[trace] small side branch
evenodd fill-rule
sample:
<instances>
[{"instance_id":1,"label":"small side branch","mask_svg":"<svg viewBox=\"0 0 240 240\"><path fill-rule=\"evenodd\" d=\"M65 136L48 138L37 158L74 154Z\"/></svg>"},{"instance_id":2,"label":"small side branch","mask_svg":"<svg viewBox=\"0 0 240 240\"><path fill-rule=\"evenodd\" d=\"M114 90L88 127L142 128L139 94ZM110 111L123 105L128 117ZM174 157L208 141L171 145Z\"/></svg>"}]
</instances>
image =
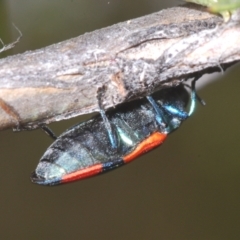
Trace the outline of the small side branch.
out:
<instances>
[{"instance_id":1,"label":"small side branch","mask_svg":"<svg viewBox=\"0 0 240 240\"><path fill-rule=\"evenodd\" d=\"M13 42L9 44L5 44L1 38L0 39L0 43L2 44L2 48L0 49L0 53L1 53L10 49L14 48L15 46L20 40L22 36L22 34L20 30L19 30L15 24L13 24L14 28L18 31L19 35L19 37Z\"/></svg>"}]
</instances>

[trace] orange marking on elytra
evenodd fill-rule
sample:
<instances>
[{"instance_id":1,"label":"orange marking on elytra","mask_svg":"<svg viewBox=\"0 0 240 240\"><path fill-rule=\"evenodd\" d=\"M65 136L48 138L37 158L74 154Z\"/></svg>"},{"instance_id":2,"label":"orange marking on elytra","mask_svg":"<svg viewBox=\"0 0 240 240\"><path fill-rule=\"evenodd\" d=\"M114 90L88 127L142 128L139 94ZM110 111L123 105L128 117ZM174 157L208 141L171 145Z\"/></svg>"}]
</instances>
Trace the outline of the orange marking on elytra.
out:
<instances>
[{"instance_id":1,"label":"orange marking on elytra","mask_svg":"<svg viewBox=\"0 0 240 240\"><path fill-rule=\"evenodd\" d=\"M138 145L134 151L127 155L123 158L124 162L127 163L133 160L139 156L145 153L162 144L166 138L167 136L167 134L158 132L154 132L156 133L151 134L148 138L144 140L140 143Z\"/></svg>"},{"instance_id":2,"label":"orange marking on elytra","mask_svg":"<svg viewBox=\"0 0 240 240\"><path fill-rule=\"evenodd\" d=\"M79 170L72 173L70 173L66 175L61 179L61 183L65 183L81 179L85 178L98 174L102 172L102 164L97 164L90 167L88 167L84 169Z\"/></svg>"}]
</instances>

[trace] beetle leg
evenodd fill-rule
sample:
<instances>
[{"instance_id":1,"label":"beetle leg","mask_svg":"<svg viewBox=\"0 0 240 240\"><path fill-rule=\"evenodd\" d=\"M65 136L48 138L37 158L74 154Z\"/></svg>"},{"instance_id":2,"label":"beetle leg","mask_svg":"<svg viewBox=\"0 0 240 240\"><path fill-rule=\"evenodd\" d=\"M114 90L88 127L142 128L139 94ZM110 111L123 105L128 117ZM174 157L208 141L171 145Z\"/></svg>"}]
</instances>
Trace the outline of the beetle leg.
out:
<instances>
[{"instance_id":1,"label":"beetle leg","mask_svg":"<svg viewBox=\"0 0 240 240\"><path fill-rule=\"evenodd\" d=\"M202 103L201 104L205 105L205 102L197 95L195 87L196 81L199 78L195 78L191 83L191 88L187 85L185 85L191 89L191 101L190 105L189 110L188 112L181 110L175 106L171 104L163 104L159 102L157 103L151 96L147 96L147 99L154 109L156 114L156 119L162 130L169 132L176 128L180 125L181 121L184 120L190 116L191 116L195 109L196 105L196 100L200 101ZM165 118L166 114L163 113L167 113L172 116L172 121L170 122ZM168 122L168 127L167 125Z\"/></svg>"},{"instance_id":2,"label":"beetle leg","mask_svg":"<svg viewBox=\"0 0 240 240\"><path fill-rule=\"evenodd\" d=\"M183 120L185 119L189 116L188 115L187 113L176 108L171 105L166 105L160 104L160 107L159 105L151 96L147 96L147 99L154 109L156 114L155 117L156 120L160 126L161 131L167 133L171 132L172 130L177 128L180 124L182 119ZM172 120L170 122L166 115L166 112L170 115L172 116Z\"/></svg>"},{"instance_id":3,"label":"beetle leg","mask_svg":"<svg viewBox=\"0 0 240 240\"><path fill-rule=\"evenodd\" d=\"M190 88L191 90L191 102L190 107L188 112L188 116L191 116L195 109L196 105L196 100L197 100L204 106L206 105L205 101L199 97L198 93L197 95L195 84L196 86L196 81L200 78L197 78L193 79L191 83L191 87L188 85L184 85Z\"/></svg>"},{"instance_id":4,"label":"beetle leg","mask_svg":"<svg viewBox=\"0 0 240 240\"><path fill-rule=\"evenodd\" d=\"M40 125L41 129L49 136L53 139L56 140L57 138L57 136L55 134L47 125L43 124L44 125Z\"/></svg>"},{"instance_id":5,"label":"beetle leg","mask_svg":"<svg viewBox=\"0 0 240 240\"><path fill-rule=\"evenodd\" d=\"M108 135L111 145L113 149L117 149L117 136L115 132L114 131L113 127L111 123L106 115L106 113L102 104L103 100L102 102L103 93L106 89L106 87L104 86L100 88L99 87L97 94L98 105L100 114L103 120L104 125Z\"/></svg>"},{"instance_id":6,"label":"beetle leg","mask_svg":"<svg viewBox=\"0 0 240 240\"><path fill-rule=\"evenodd\" d=\"M165 119L164 114L162 110L158 105L155 100L154 100L152 96L148 96L146 97L149 102L154 109L156 113L156 120L160 126L161 127L165 129L166 128L166 124L167 120Z\"/></svg>"}]
</instances>

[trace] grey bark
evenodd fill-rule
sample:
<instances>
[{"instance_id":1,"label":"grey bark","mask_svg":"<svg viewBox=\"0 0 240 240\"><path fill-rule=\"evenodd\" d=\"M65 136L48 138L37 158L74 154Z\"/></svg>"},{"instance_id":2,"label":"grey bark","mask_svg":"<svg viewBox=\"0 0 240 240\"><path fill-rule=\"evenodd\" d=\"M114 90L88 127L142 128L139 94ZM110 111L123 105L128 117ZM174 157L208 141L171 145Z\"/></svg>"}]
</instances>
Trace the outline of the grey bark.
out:
<instances>
[{"instance_id":1,"label":"grey bark","mask_svg":"<svg viewBox=\"0 0 240 240\"><path fill-rule=\"evenodd\" d=\"M171 8L139 18L131 20L102 29L59 43L37 50L5 58L0 60L0 130L11 127L17 129L31 129L36 128L41 124L60 120L87 113L98 111L97 94L98 89L105 85L104 100L103 105L106 110L121 103L145 96L159 89L177 85L186 80L197 75L201 75L205 72L219 71L231 65L240 60L240 12L236 13L228 23L224 23L221 17L206 12L204 8L197 7L193 4L188 4L182 7Z\"/></svg>"}]
</instances>

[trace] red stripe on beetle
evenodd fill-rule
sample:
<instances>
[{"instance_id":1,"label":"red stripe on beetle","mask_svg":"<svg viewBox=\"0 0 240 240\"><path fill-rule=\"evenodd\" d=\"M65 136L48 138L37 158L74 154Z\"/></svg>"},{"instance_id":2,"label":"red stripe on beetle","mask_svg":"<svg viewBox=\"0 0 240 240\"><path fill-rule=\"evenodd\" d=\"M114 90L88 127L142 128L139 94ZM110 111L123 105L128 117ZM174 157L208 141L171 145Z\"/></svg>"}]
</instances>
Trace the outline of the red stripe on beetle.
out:
<instances>
[{"instance_id":1,"label":"red stripe on beetle","mask_svg":"<svg viewBox=\"0 0 240 240\"><path fill-rule=\"evenodd\" d=\"M162 144L165 140L167 136L168 135L163 133L157 132L156 132L152 134L147 138L140 143L138 145L135 150L131 152L131 153L127 155L123 158L125 164L133 160L139 156L145 153Z\"/></svg>"},{"instance_id":2,"label":"red stripe on beetle","mask_svg":"<svg viewBox=\"0 0 240 240\"><path fill-rule=\"evenodd\" d=\"M124 163L127 163L133 160L139 156L145 153L162 144L165 140L167 136L168 135L163 133L157 132L156 132L152 134L147 138L140 143L138 145L134 151L124 157L123 158ZM90 167L85 168L87 169L82 169L78 171L68 174L62 177L61 182L61 183L65 183L85 178L102 173L104 169L103 168L103 164L97 164Z\"/></svg>"},{"instance_id":3,"label":"red stripe on beetle","mask_svg":"<svg viewBox=\"0 0 240 240\"><path fill-rule=\"evenodd\" d=\"M101 173L103 169L102 166L102 164L97 164L90 167L85 168L87 169L82 169L72 173L66 175L62 177L61 182L61 183L65 183L81 179L85 178Z\"/></svg>"}]
</instances>

